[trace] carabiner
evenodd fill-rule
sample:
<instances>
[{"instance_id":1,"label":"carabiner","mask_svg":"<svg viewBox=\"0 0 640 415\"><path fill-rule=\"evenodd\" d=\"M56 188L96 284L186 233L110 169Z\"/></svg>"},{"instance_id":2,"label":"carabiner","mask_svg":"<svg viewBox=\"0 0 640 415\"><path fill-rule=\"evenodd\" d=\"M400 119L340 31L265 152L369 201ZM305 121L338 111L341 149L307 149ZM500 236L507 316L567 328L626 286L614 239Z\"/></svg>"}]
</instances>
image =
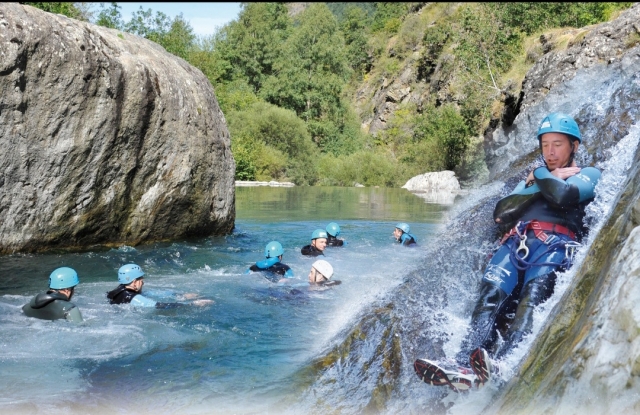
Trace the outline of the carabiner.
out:
<instances>
[{"instance_id":1,"label":"carabiner","mask_svg":"<svg viewBox=\"0 0 640 415\"><path fill-rule=\"evenodd\" d=\"M529 253L529 249L526 245L525 243L527 239L527 235L525 234L521 234L523 235L519 235L520 240L520 244L517 249L516 254L520 259L524 259L528 257ZM523 251L524 255L520 255L520 251Z\"/></svg>"}]
</instances>

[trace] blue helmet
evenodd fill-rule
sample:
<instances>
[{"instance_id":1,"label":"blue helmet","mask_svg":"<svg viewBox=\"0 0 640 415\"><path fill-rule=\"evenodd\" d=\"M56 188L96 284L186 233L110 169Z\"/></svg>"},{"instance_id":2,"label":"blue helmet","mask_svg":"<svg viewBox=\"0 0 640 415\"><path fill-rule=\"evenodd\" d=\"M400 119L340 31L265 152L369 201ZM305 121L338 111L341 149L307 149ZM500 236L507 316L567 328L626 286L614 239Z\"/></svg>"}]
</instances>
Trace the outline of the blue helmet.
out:
<instances>
[{"instance_id":1,"label":"blue helmet","mask_svg":"<svg viewBox=\"0 0 640 415\"><path fill-rule=\"evenodd\" d=\"M49 287L53 289L62 289L71 288L79 284L79 279L77 274L75 270L71 268L67 267L56 268L50 275L49 280Z\"/></svg>"},{"instance_id":2,"label":"blue helmet","mask_svg":"<svg viewBox=\"0 0 640 415\"><path fill-rule=\"evenodd\" d=\"M283 247L280 243L276 241L271 241L273 242L268 243L265 248L265 257L268 258L274 258L283 255L284 251Z\"/></svg>"},{"instance_id":3,"label":"blue helmet","mask_svg":"<svg viewBox=\"0 0 640 415\"><path fill-rule=\"evenodd\" d=\"M410 226L406 223L398 223L396 226L396 227L405 233L409 233L410 231Z\"/></svg>"},{"instance_id":4,"label":"blue helmet","mask_svg":"<svg viewBox=\"0 0 640 415\"><path fill-rule=\"evenodd\" d=\"M312 234L311 238L312 240L320 238L327 238L328 236L326 231L322 229L316 229Z\"/></svg>"},{"instance_id":5,"label":"blue helmet","mask_svg":"<svg viewBox=\"0 0 640 415\"><path fill-rule=\"evenodd\" d=\"M122 284L129 284L135 280L145 275L141 268L135 264L128 264L119 268L118 273L118 281Z\"/></svg>"},{"instance_id":6,"label":"blue helmet","mask_svg":"<svg viewBox=\"0 0 640 415\"><path fill-rule=\"evenodd\" d=\"M334 237L337 237L340 233L340 227L337 223L333 222L330 222L326 227L326 232L330 235Z\"/></svg>"},{"instance_id":7,"label":"blue helmet","mask_svg":"<svg viewBox=\"0 0 640 415\"><path fill-rule=\"evenodd\" d=\"M538 140L540 140L543 134L553 132L566 134L566 135L570 136L571 140L576 140L581 144L581 134L578 126L575 120L571 117L562 113L551 113L544 118L540 124L538 129L537 136Z\"/></svg>"}]
</instances>

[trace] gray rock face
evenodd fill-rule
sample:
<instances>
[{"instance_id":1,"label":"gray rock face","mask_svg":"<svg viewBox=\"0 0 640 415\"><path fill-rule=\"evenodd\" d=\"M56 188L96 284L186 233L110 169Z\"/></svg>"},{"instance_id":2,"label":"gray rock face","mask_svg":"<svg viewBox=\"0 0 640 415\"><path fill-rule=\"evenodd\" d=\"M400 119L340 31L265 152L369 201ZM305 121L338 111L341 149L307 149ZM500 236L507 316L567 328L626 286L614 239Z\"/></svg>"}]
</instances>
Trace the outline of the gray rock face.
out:
<instances>
[{"instance_id":1,"label":"gray rock face","mask_svg":"<svg viewBox=\"0 0 640 415\"><path fill-rule=\"evenodd\" d=\"M136 244L149 241L227 233L233 228L235 216L234 162L226 123L209 82L201 72L152 42L129 34L96 26L14 3L0 3L0 175L0 253L43 250L52 247L85 247L92 244Z\"/></svg>"}]
</instances>

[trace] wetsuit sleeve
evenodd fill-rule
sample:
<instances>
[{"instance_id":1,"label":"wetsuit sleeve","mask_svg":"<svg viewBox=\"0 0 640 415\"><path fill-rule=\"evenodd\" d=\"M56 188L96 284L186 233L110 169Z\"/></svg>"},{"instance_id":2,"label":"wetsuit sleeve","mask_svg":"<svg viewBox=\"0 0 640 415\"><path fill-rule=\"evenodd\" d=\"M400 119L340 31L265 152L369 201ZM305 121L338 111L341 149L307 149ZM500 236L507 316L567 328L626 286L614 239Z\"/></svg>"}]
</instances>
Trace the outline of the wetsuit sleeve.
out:
<instances>
[{"instance_id":1,"label":"wetsuit sleeve","mask_svg":"<svg viewBox=\"0 0 640 415\"><path fill-rule=\"evenodd\" d=\"M525 181L521 181L511 194L501 199L497 204L494 210L493 216L495 221L505 225L511 224L519 219L524 213L541 195L540 189L536 182L533 186L526 187Z\"/></svg>"},{"instance_id":2,"label":"wetsuit sleeve","mask_svg":"<svg viewBox=\"0 0 640 415\"><path fill-rule=\"evenodd\" d=\"M156 307L157 302L144 296L139 294L140 295L136 295L131 301L130 304L140 307Z\"/></svg>"},{"instance_id":3,"label":"wetsuit sleeve","mask_svg":"<svg viewBox=\"0 0 640 415\"><path fill-rule=\"evenodd\" d=\"M600 171L592 167L583 168L579 173L564 180L554 177L546 167L540 167L535 169L533 174L541 193L545 199L558 206L575 205L595 197L595 188L600 176Z\"/></svg>"},{"instance_id":4,"label":"wetsuit sleeve","mask_svg":"<svg viewBox=\"0 0 640 415\"><path fill-rule=\"evenodd\" d=\"M68 311L65 315L66 320L74 322L82 322L83 320L81 313L77 306L75 306Z\"/></svg>"},{"instance_id":5,"label":"wetsuit sleeve","mask_svg":"<svg viewBox=\"0 0 640 415\"><path fill-rule=\"evenodd\" d=\"M288 269L287 269L284 275L284 277L289 278L293 278L294 276L293 272L290 268Z\"/></svg>"}]
</instances>

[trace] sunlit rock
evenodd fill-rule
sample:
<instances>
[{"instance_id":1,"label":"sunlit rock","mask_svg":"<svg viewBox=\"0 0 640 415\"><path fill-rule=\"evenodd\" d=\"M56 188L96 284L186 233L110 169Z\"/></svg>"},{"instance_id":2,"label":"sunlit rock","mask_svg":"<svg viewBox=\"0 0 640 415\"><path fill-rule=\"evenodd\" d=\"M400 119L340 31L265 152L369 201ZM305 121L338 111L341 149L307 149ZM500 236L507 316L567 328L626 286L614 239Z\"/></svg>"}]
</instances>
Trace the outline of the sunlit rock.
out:
<instances>
[{"instance_id":1,"label":"sunlit rock","mask_svg":"<svg viewBox=\"0 0 640 415\"><path fill-rule=\"evenodd\" d=\"M97 26L15 3L0 3L0 223L0 253L41 250L51 247L85 247L92 244L136 245L141 242L230 232L234 223L234 163L227 126L210 83L201 72L154 43L133 35Z\"/></svg>"}]
</instances>

